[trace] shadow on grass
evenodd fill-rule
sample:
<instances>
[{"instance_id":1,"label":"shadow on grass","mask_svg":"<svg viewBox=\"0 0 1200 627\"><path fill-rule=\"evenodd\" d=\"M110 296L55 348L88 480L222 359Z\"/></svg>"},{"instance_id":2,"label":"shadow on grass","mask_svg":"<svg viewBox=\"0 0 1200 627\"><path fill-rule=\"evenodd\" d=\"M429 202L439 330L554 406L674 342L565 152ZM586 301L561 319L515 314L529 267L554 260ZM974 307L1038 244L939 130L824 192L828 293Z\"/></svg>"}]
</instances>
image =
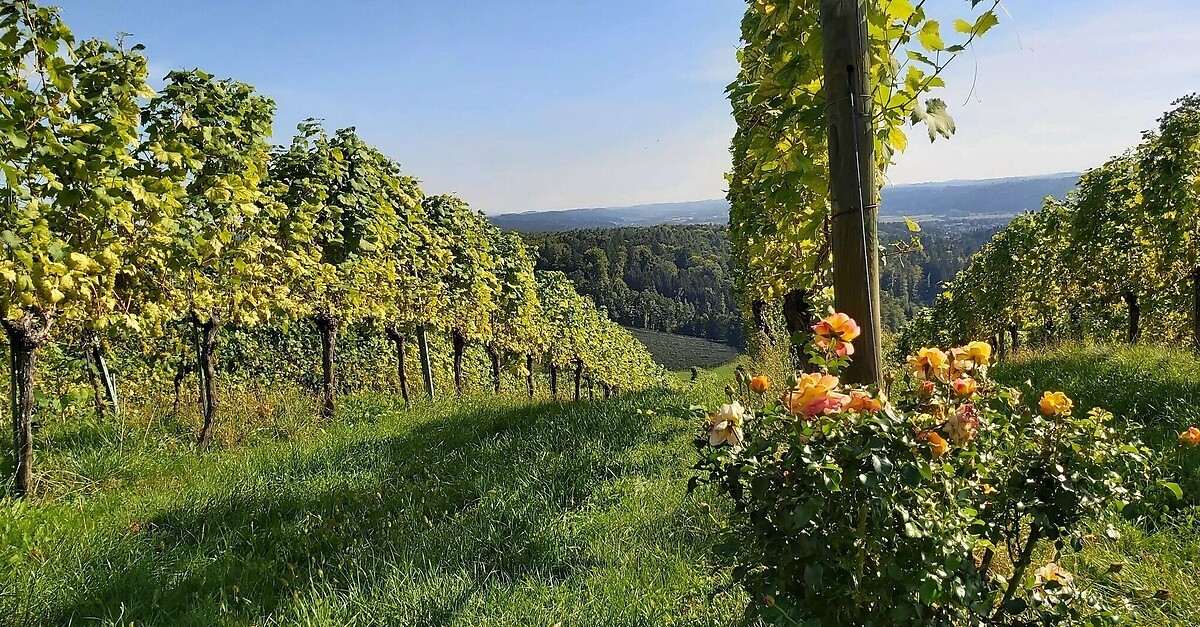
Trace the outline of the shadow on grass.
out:
<instances>
[{"instance_id":1,"label":"shadow on grass","mask_svg":"<svg viewBox=\"0 0 1200 627\"><path fill-rule=\"evenodd\" d=\"M649 422L621 418L660 393L565 407L554 403L507 409L476 409L418 424L407 433L379 439L366 438L303 455L278 456L224 488L196 489L191 502L139 522L125 537L115 539L78 567L78 580L67 599L46 610L52 624L100 620L158 624L208 624L275 619L309 591L330 590L351 595L408 595L411 600L390 599L394 620L423 625L443 624L473 595L486 587L560 583L593 566L586 544L571 536L570 514L586 506L592 490L638 464L625 461L631 442L664 441ZM453 584L457 594L421 594Z\"/></svg>"}]
</instances>

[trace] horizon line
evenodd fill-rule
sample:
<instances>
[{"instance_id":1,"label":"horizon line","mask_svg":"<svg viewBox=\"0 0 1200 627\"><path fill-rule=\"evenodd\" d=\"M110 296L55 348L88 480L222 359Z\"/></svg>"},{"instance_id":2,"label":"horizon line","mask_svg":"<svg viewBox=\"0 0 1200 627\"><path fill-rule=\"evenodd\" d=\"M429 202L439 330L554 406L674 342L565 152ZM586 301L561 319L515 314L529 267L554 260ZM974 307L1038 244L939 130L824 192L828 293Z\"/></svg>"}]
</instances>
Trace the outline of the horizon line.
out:
<instances>
[{"instance_id":1,"label":"horizon line","mask_svg":"<svg viewBox=\"0 0 1200 627\"><path fill-rule=\"evenodd\" d=\"M494 211L482 210L484 214L489 216L510 215L523 215L547 213L557 213L579 211L628 209L632 208L690 204L714 202L727 202L726 197L676 201L663 201L636 203L625 205L592 206L584 207L573 207L558 209L543 209L519 211ZM978 179L952 179L936 181L928 181L908 183L886 183L883 188L907 188L940 185L949 185L971 183L979 183L1074 176L1082 176L1083 172L1068 171L1050 173L1026 175L1019 175Z\"/></svg>"}]
</instances>

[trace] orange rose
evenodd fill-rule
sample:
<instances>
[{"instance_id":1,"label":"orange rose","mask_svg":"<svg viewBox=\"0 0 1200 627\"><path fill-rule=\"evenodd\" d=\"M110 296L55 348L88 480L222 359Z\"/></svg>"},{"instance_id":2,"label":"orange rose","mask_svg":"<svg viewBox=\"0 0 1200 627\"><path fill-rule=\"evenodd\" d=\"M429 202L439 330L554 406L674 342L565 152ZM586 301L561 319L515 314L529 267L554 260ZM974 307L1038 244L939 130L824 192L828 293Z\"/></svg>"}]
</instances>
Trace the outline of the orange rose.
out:
<instances>
[{"instance_id":1,"label":"orange rose","mask_svg":"<svg viewBox=\"0 0 1200 627\"><path fill-rule=\"evenodd\" d=\"M977 382L971 376L963 375L952 382L952 388L957 395L964 398L974 395L977 390Z\"/></svg>"},{"instance_id":2,"label":"orange rose","mask_svg":"<svg viewBox=\"0 0 1200 627\"><path fill-rule=\"evenodd\" d=\"M1073 402L1062 392L1051 392L1047 391L1043 395L1039 403L1039 408L1042 414L1050 417L1059 416L1065 416L1070 414L1073 407Z\"/></svg>"},{"instance_id":3,"label":"orange rose","mask_svg":"<svg viewBox=\"0 0 1200 627\"><path fill-rule=\"evenodd\" d=\"M852 390L850 393L850 399L846 408L851 411L866 412L877 412L882 410L883 406L882 402L864 391L860 390Z\"/></svg>"},{"instance_id":4,"label":"orange rose","mask_svg":"<svg viewBox=\"0 0 1200 627\"><path fill-rule=\"evenodd\" d=\"M1189 447L1195 447L1200 445L1200 428L1194 426L1179 434L1179 438L1180 442Z\"/></svg>"},{"instance_id":5,"label":"orange rose","mask_svg":"<svg viewBox=\"0 0 1200 627\"><path fill-rule=\"evenodd\" d=\"M750 379L750 389L757 393L762 394L769 390L771 386L771 381L766 375L759 375Z\"/></svg>"},{"instance_id":6,"label":"orange rose","mask_svg":"<svg viewBox=\"0 0 1200 627\"><path fill-rule=\"evenodd\" d=\"M851 342L861 334L861 330L857 323L845 313L835 313L822 320L812 327L815 337L814 343L821 349L826 350L833 349L840 356L848 356L854 354L854 348Z\"/></svg>"},{"instance_id":7,"label":"orange rose","mask_svg":"<svg viewBox=\"0 0 1200 627\"><path fill-rule=\"evenodd\" d=\"M945 455L949 450L949 444L945 439L935 432L925 432L920 435L920 439L928 443L932 454L934 458L939 458Z\"/></svg>"},{"instance_id":8,"label":"orange rose","mask_svg":"<svg viewBox=\"0 0 1200 627\"><path fill-rule=\"evenodd\" d=\"M821 414L839 413L850 401L850 397L835 390L840 383L838 378L827 374L812 373L800 375L797 379L794 387L786 392L780 399L789 412L811 418Z\"/></svg>"},{"instance_id":9,"label":"orange rose","mask_svg":"<svg viewBox=\"0 0 1200 627\"><path fill-rule=\"evenodd\" d=\"M920 394L925 397L932 397L936 389L936 387L933 381L925 380L927 381L923 381L919 389Z\"/></svg>"},{"instance_id":10,"label":"orange rose","mask_svg":"<svg viewBox=\"0 0 1200 627\"><path fill-rule=\"evenodd\" d=\"M949 358L946 353L936 348L921 348L916 355L909 358L908 363L912 372L923 379L944 379L947 373Z\"/></svg>"}]
</instances>

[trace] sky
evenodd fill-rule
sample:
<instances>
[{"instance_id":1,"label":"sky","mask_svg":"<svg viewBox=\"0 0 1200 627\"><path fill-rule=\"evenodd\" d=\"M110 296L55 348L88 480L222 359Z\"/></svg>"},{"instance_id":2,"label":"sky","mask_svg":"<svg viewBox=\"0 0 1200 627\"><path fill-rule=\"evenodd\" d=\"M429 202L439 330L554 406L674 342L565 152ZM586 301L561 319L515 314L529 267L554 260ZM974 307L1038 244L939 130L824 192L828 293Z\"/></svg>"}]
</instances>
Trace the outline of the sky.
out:
<instances>
[{"instance_id":1,"label":"sky","mask_svg":"<svg viewBox=\"0 0 1200 627\"><path fill-rule=\"evenodd\" d=\"M64 19L78 36L112 38L123 32L144 45L156 80L172 69L198 69L250 83L277 102L274 142L287 142L299 120L323 118L330 129L351 126L421 180L426 193L455 193L487 213L698 200L723 196L734 124L723 89L734 78L743 0L420 0L49 0L61 6ZM1004 0L1002 24L946 70L948 88L938 95L948 101L959 128L954 139L929 143L922 129L914 129L910 148L889 171L889 183L1018 176L1085 170L1135 144L1175 98L1200 88L1200 2L1187 0ZM959 0L929 0L935 16L959 17L967 4Z\"/></svg>"}]
</instances>

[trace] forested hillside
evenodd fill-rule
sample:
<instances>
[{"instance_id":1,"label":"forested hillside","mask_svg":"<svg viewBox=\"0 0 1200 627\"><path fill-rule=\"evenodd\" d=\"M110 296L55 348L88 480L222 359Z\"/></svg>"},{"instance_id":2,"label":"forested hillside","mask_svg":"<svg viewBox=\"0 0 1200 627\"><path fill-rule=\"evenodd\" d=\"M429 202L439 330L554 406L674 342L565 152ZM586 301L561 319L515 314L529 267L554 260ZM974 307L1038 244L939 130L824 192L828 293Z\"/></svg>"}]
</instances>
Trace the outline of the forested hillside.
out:
<instances>
[{"instance_id":1,"label":"forested hillside","mask_svg":"<svg viewBox=\"0 0 1200 627\"><path fill-rule=\"evenodd\" d=\"M690 335L740 346L744 343L741 315L732 292L729 240L726 227L712 225L684 225L582 230L524 235L525 241L537 250L537 269L564 271L583 294L588 295L620 323L630 327ZM881 241L888 242L888 252L882 275L884 294L883 313L885 325L898 330L919 307L931 304L945 281L949 281L1003 224L1002 220L924 223L921 233L911 233L904 223L880 224ZM913 245L914 235L920 246Z\"/></svg>"},{"instance_id":2,"label":"forested hillside","mask_svg":"<svg viewBox=\"0 0 1200 627\"><path fill-rule=\"evenodd\" d=\"M591 296L598 306L606 308L613 319L627 326L658 331L686 334L738 345L742 343L741 320L731 290L729 245L724 226L658 226L639 228L591 229L525 236L526 242L537 250L537 268L561 270L574 282L581 293Z\"/></svg>"},{"instance_id":3,"label":"forested hillside","mask_svg":"<svg viewBox=\"0 0 1200 627\"><path fill-rule=\"evenodd\" d=\"M921 307L928 306L943 289L944 283L953 279L969 260L1004 224L1003 220L979 221L978 220L922 223L920 232L912 234L904 223L883 223L879 224L880 240L886 251L881 261L881 294L883 322L889 330L899 330ZM914 235L920 246L913 246Z\"/></svg>"}]
</instances>

